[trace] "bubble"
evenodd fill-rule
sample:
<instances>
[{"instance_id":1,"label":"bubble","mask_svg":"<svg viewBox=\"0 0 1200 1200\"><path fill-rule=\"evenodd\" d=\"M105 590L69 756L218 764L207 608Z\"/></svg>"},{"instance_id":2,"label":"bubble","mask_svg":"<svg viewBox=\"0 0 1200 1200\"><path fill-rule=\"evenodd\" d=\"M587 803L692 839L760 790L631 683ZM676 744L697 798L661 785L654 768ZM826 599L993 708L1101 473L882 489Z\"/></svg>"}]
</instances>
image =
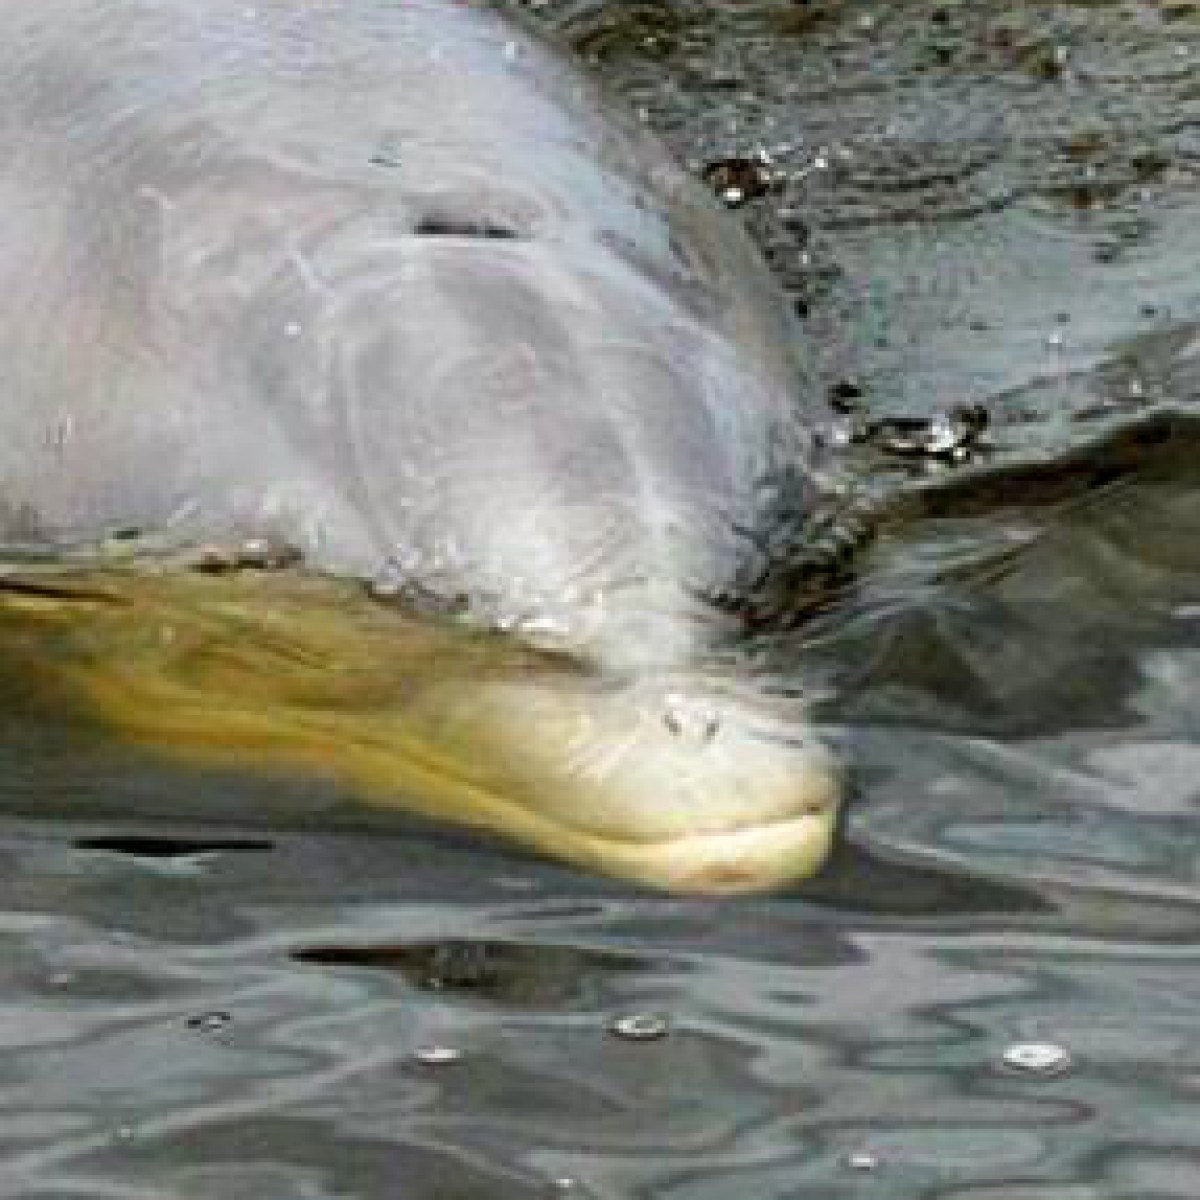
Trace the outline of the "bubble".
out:
<instances>
[{"instance_id":1,"label":"bubble","mask_svg":"<svg viewBox=\"0 0 1200 1200\"><path fill-rule=\"evenodd\" d=\"M708 163L701 172L703 178L727 207L735 208L750 200L758 198L766 194L777 180L777 174L772 157L761 148L753 155L718 159Z\"/></svg>"},{"instance_id":2,"label":"bubble","mask_svg":"<svg viewBox=\"0 0 1200 1200\"><path fill-rule=\"evenodd\" d=\"M828 430L828 439L832 446L842 448L849 446L856 440L857 429L856 424L849 416L841 417L830 423Z\"/></svg>"},{"instance_id":3,"label":"bubble","mask_svg":"<svg viewBox=\"0 0 1200 1200\"><path fill-rule=\"evenodd\" d=\"M229 1012L221 1010L216 1010L205 1013L195 1014L187 1018L186 1025L188 1029L206 1033L215 1033L225 1028L232 1023L233 1018Z\"/></svg>"},{"instance_id":4,"label":"bubble","mask_svg":"<svg viewBox=\"0 0 1200 1200\"><path fill-rule=\"evenodd\" d=\"M446 1065L459 1061L462 1057L462 1051L453 1047L441 1045L429 1045L420 1047L413 1051L413 1057L419 1062L426 1065L437 1066Z\"/></svg>"},{"instance_id":5,"label":"bubble","mask_svg":"<svg viewBox=\"0 0 1200 1200\"><path fill-rule=\"evenodd\" d=\"M1062 1046L1049 1042L1025 1042L1012 1044L1003 1052L1002 1061L1005 1068L1014 1073L1042 1077L1060 1076L1071 1068L1070 1053Z\"/></svg>"},{"instance_id":6,"label":"bubble","mask_svg":"<svg viewBox=\"0 0 1200 1200\"><path fill-rule=\"evenodd\" d=\"M612 1022L610 1029L613 1035L628 1041L643 1042L664 1039L670 1032L670 1026L666 1017L661 1014L649 1013L634 1013L619 1017Z\"/></svg>"},{"instance_id":7,"label":"bubble","mask_svg":"<svg viewBox=\"0 0 1200 1200\"><path fill-rule=\"evenodd\" d=\"M962 441L962 431L958 423L950 414L940 413L929 422L927 438L927 453L944 454L958 447Z\"/></svg>"}]
</instances>

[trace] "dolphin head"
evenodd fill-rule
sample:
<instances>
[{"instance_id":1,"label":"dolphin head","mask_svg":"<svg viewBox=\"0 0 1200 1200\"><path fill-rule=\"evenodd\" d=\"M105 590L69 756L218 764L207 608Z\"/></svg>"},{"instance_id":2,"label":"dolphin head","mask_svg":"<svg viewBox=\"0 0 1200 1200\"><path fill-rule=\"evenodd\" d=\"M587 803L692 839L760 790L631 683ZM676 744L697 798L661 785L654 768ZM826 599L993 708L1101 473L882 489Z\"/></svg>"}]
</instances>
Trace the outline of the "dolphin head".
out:
<instances>
[{"instance_id":1,"label":"dolphin head","mask_svg":"<svg viewBox=\"0 0 1200 1200\"><path fill-rule=\"evenodd\" d=\"M180 589L156 602L172 637L143 651L170 657L193 610L203 619L196 659L210 662L211 687L185 663L88 661L86 687L123 726L217 756L302 761L362 783L364 790L508 833L568 857L653 883L715 891L765 886L813 869L828 847L838 788L836 768L794 711L717 653L729 623L706 598L734 587L756 546L780 467L806 472L810 447L788 321L753 251L634 120L616 113L567 62L472 2L346 3L289 5L134 5L105 35L107 81L67 136L36 137L12 156L41 212L54 178L56 205L19 244L8 290L42 297L19 329L49 373L30 391L92 404L63 457L44 435L41 405L29 405L30 493L68 529L93 520L216 538L276 532L325 577L381 578L564 656L570 670L459 670L428 654L369 711L341 720L336 680L376 669L346 638L313 631L356 620L340 606L229 628L220 594ZM35 20L52 47L90 48L102 6L87 3L61 34ZM287 700L273 677L309 662L326 663ZM368 641L373 655L405 665L400 634ZM289 639L315 650L260 662L254 655ZM39 110L17 107L11 125L21 132ZM254 601L280 613L282 585ZM146 627L141 599L110 610L131 615ZM66 317L48 338L55 296ZM58 293L43 277L60 256ZM62 228L91 231L68 245Z\"/></svg>"},{"instance_id":2,"label":"dolphin head","mask_svg":"<svg viewBox=\"0 0 1200 1200\"><path fill-rule=\"evenodd\" d=\"M481 622L567 654L581 669L485 680L454 678L425 688L404 715L437 765L433 787L460 814L569 858L657 886L724 893L772 886L814 871L828 853L841 789L839 767L797 711L713 652L730 634L730 622L705 597L725 589L753 554L777 467L808 452L779 363L750 353L701 301L685 297L621 245L517 236L490 215L470 223L442 218L415 231L392 303L404 316L353 345L343 372L349 476L357 480L368 520L399 582L457 600Z\"/></svg>"}]
</instances>

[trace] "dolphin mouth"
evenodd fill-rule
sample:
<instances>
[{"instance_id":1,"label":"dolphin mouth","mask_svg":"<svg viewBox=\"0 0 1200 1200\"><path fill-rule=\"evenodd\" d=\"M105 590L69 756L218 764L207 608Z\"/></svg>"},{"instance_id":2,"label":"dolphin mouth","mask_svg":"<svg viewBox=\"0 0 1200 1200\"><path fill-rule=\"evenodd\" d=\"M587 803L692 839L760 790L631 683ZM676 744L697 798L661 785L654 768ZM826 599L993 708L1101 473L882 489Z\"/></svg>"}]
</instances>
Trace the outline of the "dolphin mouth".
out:
<instances>
[{"instance_id":1,"label":"dolphin mouth","mask_svg":"<svg viewBox=\"0 0 1200 1200\"><path fill-rule=\"evenodd\" d=\"M613 845L608 848L609 859L627 864L623 873L630 878L675 892L705 895L728 895L763 892L813 875L828 857L832 842L832 822L822 814L806 814L798 817L724 832L691 835L636 845Z\"/></svg>"},{"instance_id":2,"label":"dolphin mouth","mask_svg":"<svg viewBox=\"0 0 1200 1200\"><path fill-rule=\"evenodd\" d=\"M616 878L672 893L713 896L755 894L777 889L815 875L828 857L832 847L835 817L821 812L713 831L645 839L605 837L529 812L524 821L501 822L500 826L529 825L528 843L555 856ZM510 799L501 802L506 808L516 803Z\"/></svg>"}]
</instances>

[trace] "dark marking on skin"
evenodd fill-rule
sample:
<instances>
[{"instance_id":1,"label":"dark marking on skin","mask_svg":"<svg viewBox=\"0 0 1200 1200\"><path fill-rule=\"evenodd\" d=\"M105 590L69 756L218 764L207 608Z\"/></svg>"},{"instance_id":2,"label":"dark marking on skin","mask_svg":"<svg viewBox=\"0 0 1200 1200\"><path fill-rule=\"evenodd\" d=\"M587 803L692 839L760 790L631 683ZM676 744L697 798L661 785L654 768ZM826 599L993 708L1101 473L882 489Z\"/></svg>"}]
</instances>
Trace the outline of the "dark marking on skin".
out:
<instances>
[{"instance_id":1,"label":"dark marking on skin","mask_svg":"<svg viewBox=\"0 0 1200 1200\"><path fill-rule=\"evenodd\" d=\"M524 234L510 225L484 217L466 218L440 214L431 214L422 218L413 229L416 236L447 237L486 240L525 240Z\"/></svg>"},{"instance_id":2,"label":"dark marking on skin","mask_svg":"<svg viewBox=\"0 0 1200 1200\"><path fill-rule=\"evenodd\" d=\"M144 858L167 859L217 852L264 852L274 849L272 842L262 839L230 839L212 838L197 839L132 835L99 835L75 840L72 846L79 850L97 850Z\"/></svg>"},{"instance_id":3,"label":"dark marking on skin","mask_svg":"<svg viewBox=\"0 0 1200 1200\"><path fill-rule=\"evenodd\" d=\"M0 539L6 542L35 544L47 541L48 537L35 507L26 503L11 504L5 498L0 498Z\"/></svg>"},{"instance_id":4,"label":"dark marking on skin","mask_svg":"<svg viewBox=\"0 0 1200 1200\"><path fill-rule=\"evenodd\" d=\"M203 547L194 561L190 564L192 569L203 574L222 575L248 570L265 571L283 570L299 565L303 558L301 551L295 546L269 538L252 538L230 547L217 545Z\"/></svg>"},{"instance_id":5,"label":"dark marking on skin","mask_svg":"<svg viewBox=\"0 0 1200 1200\"><path fill-rule=\"evenodd\" d=\"M63 603L110 604L119 603L118 598L108 593L95 589L39 582L26 578L0 578L0 598L6 595L29 601L44 601L55 604Z\"/></svg>"}]
</instances>

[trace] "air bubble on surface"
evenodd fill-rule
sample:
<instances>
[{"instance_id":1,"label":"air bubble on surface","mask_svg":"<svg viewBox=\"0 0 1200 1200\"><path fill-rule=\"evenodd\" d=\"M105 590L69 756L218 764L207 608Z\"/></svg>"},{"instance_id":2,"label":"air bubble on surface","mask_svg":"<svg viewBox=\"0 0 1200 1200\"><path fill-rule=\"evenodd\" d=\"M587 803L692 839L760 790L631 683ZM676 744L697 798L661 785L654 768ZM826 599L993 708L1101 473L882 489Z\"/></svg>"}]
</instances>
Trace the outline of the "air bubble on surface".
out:
<instances>
[{"instance_id":1,"label":"air bubble on surface","mask_svg":"<svg viewBox=\"0 0 1200 1200\"><path fill-rule=\"evenodd\" d=\"M619 1017L612 1022L610 1029L613 1035L624 1040L639 1042L659 1040L666 1037L670 1031L670 1024L664 1015L653 1013L634 1013Z\"/></svg>"},{"instance_id":2,"label":"air bubble on surface","mask_svg":"<svg viewBox=\"0 0 1200 1200\"><path fill-rule=\"evenodd\" d=\"M462 1057L462 1051L453 1047L441 1045L428 1045L417 1048L413 1053L413 1057L419 1062L426 1065L435 1066L447 1065L459 1061Z\"/></svg>"},{"instance_id":3,"label":"air bubble on surface","mask_svg":"<svg viewBox=\"0 0 1200 1200\"><path fill-rule=\"evenodd\" d=\"M1062 1075L1070 1069L1071 1061L1069 1052L1062 1046L1049 1042L1025 1042L1012 1044L1003 1052L1002 1064L1010 1073L1041 1077L1052 1077Z\"/></svg>"},{"instance_id":4,"label":"air bubble on surface","mask_svg":"<svg viewBox=\"0 0 1200 1200\"><path fill-rule=\"evenodd\" d=\"M189 1017L186 1022L187 1028L196 1031L206 1033L213 1033L221 1031L232 1023L232 1017L230 1013L220 1010L215 1010L209 1012L197 1014Z\"/></svg>"},{"instance_id":5,"label":"air bubble on surface","mask_svg":"<svg viewBox=\"0 0 1200 1200\"><path fill-rule=\"evenodd\" d=\"M848 1155L846 1162L851 1169L860 1172L870 1172L878 1169L879 1163L877 1156L867 1151L855 1151Z\"/></svg>"}]
</instances>

